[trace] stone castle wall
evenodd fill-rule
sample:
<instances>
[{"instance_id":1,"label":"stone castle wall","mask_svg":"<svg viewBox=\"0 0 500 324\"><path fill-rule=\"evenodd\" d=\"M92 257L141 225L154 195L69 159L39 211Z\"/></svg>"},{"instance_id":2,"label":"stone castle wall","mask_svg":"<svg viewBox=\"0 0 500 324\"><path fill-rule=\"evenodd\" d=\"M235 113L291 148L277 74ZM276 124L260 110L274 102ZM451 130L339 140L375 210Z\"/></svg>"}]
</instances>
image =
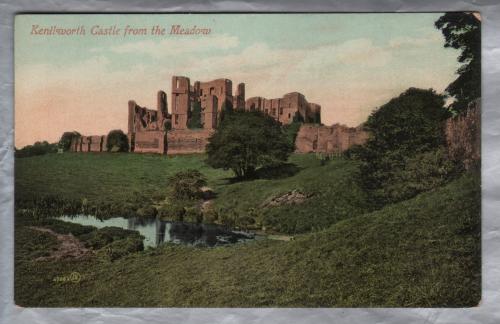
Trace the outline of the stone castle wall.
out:
<instances>
[{"instance_id":1,"label":"stone castle wall","mask_svg":"<svg viewBox=\"0 0 500 324\"><path fill-rule=\"evenodd\" d=\"M255 111L260 111L272 117L283 124L289 124L295 120L299 120L306 123L321 123L321 106L317 104L308 102L303 94L297 92L293 92L284 95L282 98L268 99L261 97L253 97L246 100L245 106L245 110L250 111L257 110Z\"/></svg>"},{"instance_id":2,"label":"stone castle wall","mask_svg":"<svg viewBox=\"0 0 500 324\"><path fill-rule=\"evenodd\" d=\"M213 130L202 129L200 130L172 130L167 132L167 155L180 154L205 153L205 148L208 143L208 138L213 134Z\"/></svg>"},{"instance_id":3,"label":"stone castle wall","mask_svg":"<svg viewBox=\"0 0 500 324\"><path fill-rule=\"evenodd\" d=\"M481 129L480 125L481 121L481 100L479 99L470 104L467 109L467 110L455 117L449 118L445 123L445 131L448 153L452 160L461 161L466 169L469 169L480 161L481 147Z\"/></svg>"},{"instance_id":4,"label":"stone castle wall","mask_svg":"<svg viewBox=\"0 0 500 324\"><path fill-rule=\"evenodd\" d=\"M72 139L69 150L73 152L101 152L106 151L107 136L83 136Z\"/></svg>"},{"instance_id":5,"label":"stone castle wall","mask_svg":"<svg viewBox=\"0 0 500 324\"><path fill-rule=\"evenodd\" d=\"M361 126L355 127L349 127L337 124L336 125L328 126L308 124L304 124L300 127L295 144L297 153L315 153L336 154L340 154L354 145L363 145L368 138L368 133L363 130Z\"/></svg>"},{"instance_id":6,"label":"stone castle wall","mask_svg":"<svg viewBox=\"0 0 500 324\"><path fill-rule=\"evenodd\" d=\"M166 154L167 150L167 137L165 131L145 131L134 133L130 138L129 136L130 145L129 145L131 152L140 153L151 153Z\"/></svg>"}]
</instances>

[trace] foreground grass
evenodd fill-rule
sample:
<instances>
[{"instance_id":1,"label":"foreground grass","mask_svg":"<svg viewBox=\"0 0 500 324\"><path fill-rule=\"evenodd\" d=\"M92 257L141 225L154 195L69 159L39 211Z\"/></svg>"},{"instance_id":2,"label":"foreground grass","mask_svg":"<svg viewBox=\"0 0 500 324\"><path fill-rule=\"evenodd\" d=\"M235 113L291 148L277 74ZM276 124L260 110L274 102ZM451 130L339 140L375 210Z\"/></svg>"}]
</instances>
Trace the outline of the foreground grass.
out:
<instances>
[{"instance_id":1,"label":"foreground grass","mask_svg":"<svg viewBox=\"0 0 500 324\"><path fill-rule=\"evenodd\" d=\"M126 154L92 154L64 153L16 159L16 202L30 201L42 197L54 197L58 199L75 203L77 211L81 204L93 207L88 213L97 214L102 205L111 211L111 216L130 216L142 207L150 206L166 198L168 188L168 177L182 170L197 169L207 177L208 185L213 188L217 195L213 207L219 216L218 222L233 226L244 226L249 224L254 228L265 228L272 231L286 233L302 233L325 228L340 220L362 214L368 210L365 194L359 188L353 180L357 167L353 161L337 159L322 165L314 155L291 155L289 162L293 172L263 176L259 179L234 183L232 172L214 169L204 164L204 155L194 155L169 157L156 155ZM299 205L286 205L267 208L261 206L270 199L285 194L293 190L297 190L311 197Z\"/></svg>"},{"instance_id":2,"label":"foreground grass","mask_svg":"<svg viewBox=\"0 0 500 324\"><path fill-rule=\"evenodd\" d=\"M476 306L480 299L480 190L478 174L468 174L444 187L420 195L407 201L389 206L375 212L343 220L324 230L313 233L299 235L291 242L262 241L246 244L209 249L167 245L158 249L136 253L112 262L95 258L84 260L67 260L58 262L28 261L31 231L27 226L18 226L16 235L15 301L21 306L168 306L225 307L284 306L310 307L329 306L345 307L364 306L425 307L453 307ZM76 283L53 282L54 277L67 275L75 271L81 274L81 281ZM40 234L37 239L40 249L47 249L54 244L48 238Z\"/></svg>"}]
</instances>

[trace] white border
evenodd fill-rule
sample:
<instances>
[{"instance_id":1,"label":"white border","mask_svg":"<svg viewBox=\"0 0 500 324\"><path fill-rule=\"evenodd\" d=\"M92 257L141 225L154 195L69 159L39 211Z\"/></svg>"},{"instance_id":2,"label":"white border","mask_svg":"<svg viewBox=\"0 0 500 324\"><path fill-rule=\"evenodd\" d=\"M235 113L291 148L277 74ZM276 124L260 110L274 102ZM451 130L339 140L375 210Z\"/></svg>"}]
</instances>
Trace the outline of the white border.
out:
<instances>
[{"instance_id":1,"label":"white border","mask_svg":"<svg viewBox=\"0 0 500 324\"><path fill-rule=\"evenodd\" d=\"M213 1L206 3L202 1L122 0L0 0L0 96L2 104L0 118L0 323L146 323L150 322L189 323L350 323L500 323L500 218L496 211L500 209L499 193L500 189L500 108L500 48L498 43L500 28L500 2L496 0L461 1L445 0L358 0L344 1L282 0L271 2L263 0L255 1ZM482 229L483 276L482 299L480 306L466 309L397 309L362 309L323 308L315 309L297 308L293 309L281 308L248 309L226 308L199 309L157 308L23 308L13 305L13 134L13 36L14 14L21 12L94 12L98 13L115 12L174 12L201 11L208 12L227 11L280 11L379 12L480 11L482 16L483 45L482 54L482 92L482 196L483 200Z\"/></svg>"}]
</instances>

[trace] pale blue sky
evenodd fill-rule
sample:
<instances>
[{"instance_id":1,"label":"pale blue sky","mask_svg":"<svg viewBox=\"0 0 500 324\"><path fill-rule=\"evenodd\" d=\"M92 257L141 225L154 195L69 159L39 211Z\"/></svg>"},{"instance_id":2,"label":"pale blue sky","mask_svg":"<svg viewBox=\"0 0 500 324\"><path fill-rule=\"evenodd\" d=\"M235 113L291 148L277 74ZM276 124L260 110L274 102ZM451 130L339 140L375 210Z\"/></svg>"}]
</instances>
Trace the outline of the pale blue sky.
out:
<instances>
[{"instance_id":1,"label":"pale blue sky","mask_svg":"<svg viewBox=\"0 0 500 324\"><path fill-rule=\"evenodd\" d=\"M322 115L324 124L341 123L353 126L363 122L372 110L411 86L443 90L455 77L457 50L443 48L443 37L433 24L440 14L235 14L75 15L21 15L16 17L15 35L16 97L16 146L28 144L39 139L57 140L62 131L74 129L86 134L104 134L111 128L126 128L127 115L126 102L133 98L141 105L154 107L156 90L163 89L169 94L171 75L185 75L194 80L205 81L225 77L233 80L233 85L245 81L247 97L259 95L272 98L294 91L302 92L308 100L322 105ZM168 31L173 24L212 28L210 36L192 35L138 36L91 36L90 29L93 25L123 27L127 26L151 28L154 24L164 26ZM31 36L32 24L42 26L75 27L82 25L86 27L87 36Z\"/></svg>"}]
</instances>

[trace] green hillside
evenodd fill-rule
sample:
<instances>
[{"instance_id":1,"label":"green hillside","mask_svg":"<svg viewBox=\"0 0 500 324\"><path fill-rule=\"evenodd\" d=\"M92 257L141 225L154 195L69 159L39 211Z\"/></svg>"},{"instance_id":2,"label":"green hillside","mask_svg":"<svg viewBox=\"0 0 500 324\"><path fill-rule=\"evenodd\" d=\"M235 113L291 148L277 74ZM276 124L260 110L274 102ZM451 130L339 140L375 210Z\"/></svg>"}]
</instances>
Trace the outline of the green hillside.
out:
<instances>
[{"instance_id":1,"label":"green hillside","mask_svg":"<svg viewBox=\"0 0 500 324\"><path fill-rule=\"evenodd\" d=\"M381 210L343 220L322 231L299 235L293 241L285 242L266 240L245 244L215 248L194 248L170 245L130 255L112 262L94 258L83 260L68 259L58 262L28 260L26 256L33 251L33 239L40 248L49 249L53 243L44 235L34 236L34 231L26 226L18 226L16 234L16 303L23 306L155 306L240 307L264 306L331 307L373 306L404 307L460 307L477 305L480 299L480 187L478 174L467 174L447 185L406 201L385 207ZM82 274L80 283L54 283L52 278L74 272Z\"/></svg>"},{"instance_id":2,"label":"green hillside","mask_svg":"<svg viewBox=\"0 0 500 324\"><path fill-rule=\"evenodd\" d=\"M213 206L220 216L233 226L248 222L249 217L254 227L264 226L269 230L285 233L302 233L327 227L339 220L362 214L368 210L364 193L359 188L353 179L358 167L354 162L338 158L323 165L315 155L293 155L285 167L261 175L259 179L239 182L233 182L233 173L212 168L204 164L204 155L192 155L168 157L156 155L126 154L90 154L64 153L16 159L16 201L19 207L31 207L25 203L43 197L50 197L58 200L57 205L74 205L74 210L79 210L83 202L91 214L97 214L102 210L110 211L103 216L125 216L134 215L139 208L159 203L166 197L169 186L169 176L186 169L196 169L206 176L210 187L215 191L216 195ZM310 197L301 204L275 206L267 208L262 207L268 200L293 190L297 190Z\"/></svg>"}]
</instances>

